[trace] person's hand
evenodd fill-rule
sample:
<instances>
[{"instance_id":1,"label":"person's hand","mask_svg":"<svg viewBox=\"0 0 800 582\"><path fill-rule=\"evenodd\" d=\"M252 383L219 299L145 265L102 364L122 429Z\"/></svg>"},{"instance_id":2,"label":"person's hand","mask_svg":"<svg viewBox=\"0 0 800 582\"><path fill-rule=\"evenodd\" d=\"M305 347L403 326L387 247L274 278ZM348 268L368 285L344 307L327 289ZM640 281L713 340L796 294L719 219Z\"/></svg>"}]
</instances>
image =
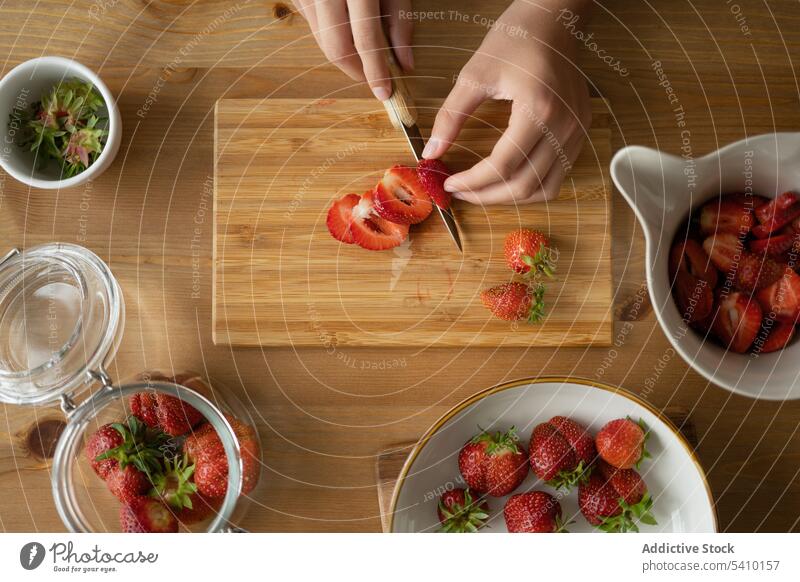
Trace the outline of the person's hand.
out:
<instances>
[{"instance_id":1,"label":"person's hand","mask_svg":"<svg viewBox=\"0 0 800 582\"><path fill-rule=\"evenodd\" d=\"M413 24L411 17L402 18L401 13L411 11L411 0L295 0L296 6L308 22L318 44L327 58L355 81L366 81L377 98L383 101L391 96L391 80L385 53L387 35L397 60L405 72L413 69L411 42ZM386 33L384 33L382 20L386 20Z\"/></svg>"},{"instance_id":2,"label":"person's hand","mask_svg":"<svg viewBox=\"0 0 800 582\"><path fill-rule=\"evenodd\" d=\"M465 121L484 100L491 99L512 100L512 106L508 126L489 155L471 168L450 177L444 185L455 197L477 204L518 204L554 199L558 194L562 180L579 153L591 120L588 85L575 64L575 42L561 22L557 21L559 10L570 2L540 0L537 5L521 0L516 0L503 14L460 73L454 87L438 113L424 155L427 159L441 157L457 137ZM572 4L581 4L583 0L573 0Z\"/></svg>"}]
</instances>

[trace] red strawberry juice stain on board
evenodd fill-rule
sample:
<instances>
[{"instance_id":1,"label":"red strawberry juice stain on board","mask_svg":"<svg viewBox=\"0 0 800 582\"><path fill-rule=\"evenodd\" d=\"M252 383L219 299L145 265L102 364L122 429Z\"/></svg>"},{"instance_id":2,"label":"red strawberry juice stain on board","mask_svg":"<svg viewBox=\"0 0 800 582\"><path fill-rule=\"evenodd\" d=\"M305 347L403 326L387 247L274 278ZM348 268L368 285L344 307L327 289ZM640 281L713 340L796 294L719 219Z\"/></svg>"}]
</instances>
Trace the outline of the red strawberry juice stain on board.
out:
<instances>
[{"instance_id":1,"label":"red strawberry juice stain on board","mask_svg":"<svg viewBox=\"0 0 800 582\"><path fill-rule=\"evenodd\" d=\"M43 419L33 423L23 434L22 438L23 446L30 456L39 460L46 460L52 458L54 454L58 440L62 433L66 425L65 420L54 418Z\"/></svg>"}]
</instances>

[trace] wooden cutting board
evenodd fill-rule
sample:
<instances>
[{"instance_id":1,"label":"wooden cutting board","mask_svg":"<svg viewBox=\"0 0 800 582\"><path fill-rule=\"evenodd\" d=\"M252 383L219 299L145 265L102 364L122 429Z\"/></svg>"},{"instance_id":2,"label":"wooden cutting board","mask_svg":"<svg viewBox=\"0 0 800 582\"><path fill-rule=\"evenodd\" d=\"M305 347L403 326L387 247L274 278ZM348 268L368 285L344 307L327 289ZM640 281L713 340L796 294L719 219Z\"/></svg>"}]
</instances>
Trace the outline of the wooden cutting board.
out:
<instances>
[{"instance_id":1,"label":"wooden cutting board","mask_svg":"<svg viewBox=\"0 0 800 582\"><path fill-rule=\"evenodd\" d=\"M456 201L454 211L461 227L464 254L458 252L436 215L412 228L408 243L390 251L372 252L334 241L326 229L326 213L332 201L350 192L362 193L374 186L389 165L414 162L404 138L392 128L381 104L372 99L310 100L301 99L219 100L215 114L215 208L213 342L239 346L561 346L610 345L612 332L612 288L610 258L610 182L607 171L611 153L608 111L605 102L594 99L591 137L565 183L557 201L533 205L480 207ZM480 304L480 290L511 279L503 258L503 240L509 230L530 226L547 232L559 251L558 280L547 284L547 318L538 325L509 323L496 319ZM463 170L488 153L508 123L508 104L489 101L469 121L445 161L455 170ZM418 100L419 124L426 136L441 100Z\"/></svg>"}]
</instances>

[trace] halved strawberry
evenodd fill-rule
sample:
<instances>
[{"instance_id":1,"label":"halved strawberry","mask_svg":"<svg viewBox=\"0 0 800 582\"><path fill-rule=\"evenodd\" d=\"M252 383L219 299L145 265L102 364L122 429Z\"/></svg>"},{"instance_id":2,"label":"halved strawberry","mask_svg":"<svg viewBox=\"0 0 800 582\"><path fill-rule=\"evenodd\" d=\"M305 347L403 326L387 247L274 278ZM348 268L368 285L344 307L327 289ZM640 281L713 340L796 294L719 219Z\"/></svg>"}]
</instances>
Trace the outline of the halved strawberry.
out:
<instances>
[{"instance_id":1,"label":"halved strawberry","mask_svg":"<svg viewBox=\"0 0 800 582\"><path fill-rule=\"evenodd\" d=\"M712 330L725 347L737 353L742 353L746 352L755 339L761 326L762 312L757 301L740 292L735 292L718 296L718 309L712 325Z\"/></svg>"},{"instance_id":2,"label":"halved strawberry","mask_svg":"<svg viewBox=\"0 0 800 582\"><path fill-rule=\"evenodd\" d=\"M767 238L759 239L754 239L750 241L749 245L752 252L761 255L765 254L774 257L783 257L785 253L793 248L796 244L800 243L800 239L793 231L781 234L776 234Z\"/></svg>"},{"instance_id":3,"label":"halved strawberry","mask_svg":"<svg viewBox=\"0 0 800 582\"><path fill-rule=\"evenodd\" d=\"M350 193L334 202L328 212L326 223L329 231L334 238L346 244L354 244L355 242L351 229L352 218L352 211L362 198L356 194Z\"/></svg>"},{"instance_id":4,"label":"halved strawberry","mask_svg":"<svg viewBox=\"0 0 800 582\"><path fill-rule=\"evenodd\" d=\"M716 234L705 239L702 246L716 267L720 270L724 272L731 270L740 258L743 250L743 244L740 238L736 235L728 233Z\"/></svg>"},{"instance_id":5,"label":"halved strawberry","mask_svg":"<svg viewBox=\"0 0 800 582\"><path fill-rule=\"evenodd\" d=\"M721 233L737 234L741 236L748 234L754 222L752 209L746 202L740 201L732 197L720 197L705 204L701 209L699 222L702 233L706 235Z\"/></svg>"},{"instance_id":6,"label":"halved strawberry","mask_svg":"<svg viewBox=\"0 0 800 582\"><path fill-rule=\"evenodd\" d=\"M408 236L409 228L408 224L396 224L381 217L375 212L374 192L370 191L364 194L357 205L353 207L350 228L354 242L363 248L370 250L386 250L400 245Z\"/></svg>"},{"instance_id":7,"label":"halved strawberry","mask_svg":"<svg viewBox=\"0 0 800 582\"><path fill-rule=\"evenodd\" d=\"M677 305L681 313L682 318L691 323L703 320L712 314L714 302L712 289L707 282L694 276L686 270L679 270L676 274L674 282L674 290Z\"/></svg>"},{"instance_id":8,"label":"halved strawberry","mask_svg":"<svg viewBox=\"0 0 800 582\"><path fill-rule=\"evenodd\" d=\"M690 239L688 239L680 243L676 243L672 248L669 259L670 278L674 278L678 270L686 270L692 275L707 282L710 288L714 288L717 284L718 274L708 255L699 243Z\"/></svg>"},{"instance_id":9,"label":"halved strawberry","mask_svg":"<svg viewBox=\"0 0 800 582\"><path fill-rule=\"evenodd\" d=\"M759 220L760 224L753 228L753 235L759 238L764 238L773 232L781 228L796 218L800 216L800 205L795 204L800 200L797 195L791 192L787 192L779 195L766 205L759 208L755 211L756 218Z\"/></svg>"},{"instance_id":10,"label":"halved strawberry","mask_svg":"<svg viewBox=\"0 0 800 582\"><path fill-rule=\"evenodd\" d=\"M785 347L793 338L795 331L795 326L793 322L778 320L765 319L761 330L753 345L754 347L753 351L757 353L767 353L777 351Z\"/></svg>"},{"instance_id":11,"label":"halved strawberry","mask_svg":"<svg viewBox=\"0 0 800 582\"><path fill-rule=\"evenodd\" d=\"M785 265L777 262L769 257L760 257L750 253L744 252L741 257L736 272L736 284L738 288L748 293L762 289L771 285L777 281L782 275L785 269Z\"/></svg>"},{"instance_id":12,"label":"halved strawberry","mask_svg":"<svg viewBox=\"0 0 800 582\"><path fill-rule=\"evenodd\" d=\"M800 311L800 276L787 266L782 276L773 284L759 291L756 297L766 317L784 319L796 324Z\"/></svg>"},{"instance_id":13,"label":"halved strawberry","mask_svg":"<svg viewBox=\"0 0 800 582\"><path fill-rule=\"evenodd\" d=\"M444 182L451 174L450 170L441 160L435 159L422 159L417 166L417 171L419 179L421 183L435 204L443 209L449 208L451 201L451 194L444 189Z\"/></svg>"},{"instance_id":14,"label":"halved strawberry","mask_svg":"<svg viewBox=\"0 0 800 582\"><path fill-rule=\"evenodd\" d=\"M433 209L433 204L431 198L419 179L416 169L409 167L396 165L386 171L380 182L376 186L374 191L375 207L377 214L386 220L399 224L417 224L426 219Z\"/></svg>"}]
</instances>

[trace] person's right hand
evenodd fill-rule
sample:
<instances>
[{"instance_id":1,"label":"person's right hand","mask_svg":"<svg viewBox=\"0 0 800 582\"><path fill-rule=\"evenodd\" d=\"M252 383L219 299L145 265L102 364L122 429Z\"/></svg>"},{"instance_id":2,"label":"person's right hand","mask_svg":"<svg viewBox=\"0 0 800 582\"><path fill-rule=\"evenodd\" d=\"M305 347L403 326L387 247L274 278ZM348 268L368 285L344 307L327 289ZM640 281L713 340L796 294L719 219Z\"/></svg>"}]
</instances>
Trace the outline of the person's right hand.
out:
<instances>
[{"instance_id":1,"label":"person's right hand","mask_svg":"<svg viewBox=\"0 0 800 582\"><path fill-rule=\"evenodd\" d=\"M391 97L391 80L385 53L387 36L397 60L405 72L413 69L413 59L411 47L412 18L400 18L401 12L411 12L411 0L294 0L298 9L308 22L318 44L327 58L355 81L366 81L377 98L382 101ZM386 18L387 28L384 35L382 17Z\"/></svg>"}]
</instances>

